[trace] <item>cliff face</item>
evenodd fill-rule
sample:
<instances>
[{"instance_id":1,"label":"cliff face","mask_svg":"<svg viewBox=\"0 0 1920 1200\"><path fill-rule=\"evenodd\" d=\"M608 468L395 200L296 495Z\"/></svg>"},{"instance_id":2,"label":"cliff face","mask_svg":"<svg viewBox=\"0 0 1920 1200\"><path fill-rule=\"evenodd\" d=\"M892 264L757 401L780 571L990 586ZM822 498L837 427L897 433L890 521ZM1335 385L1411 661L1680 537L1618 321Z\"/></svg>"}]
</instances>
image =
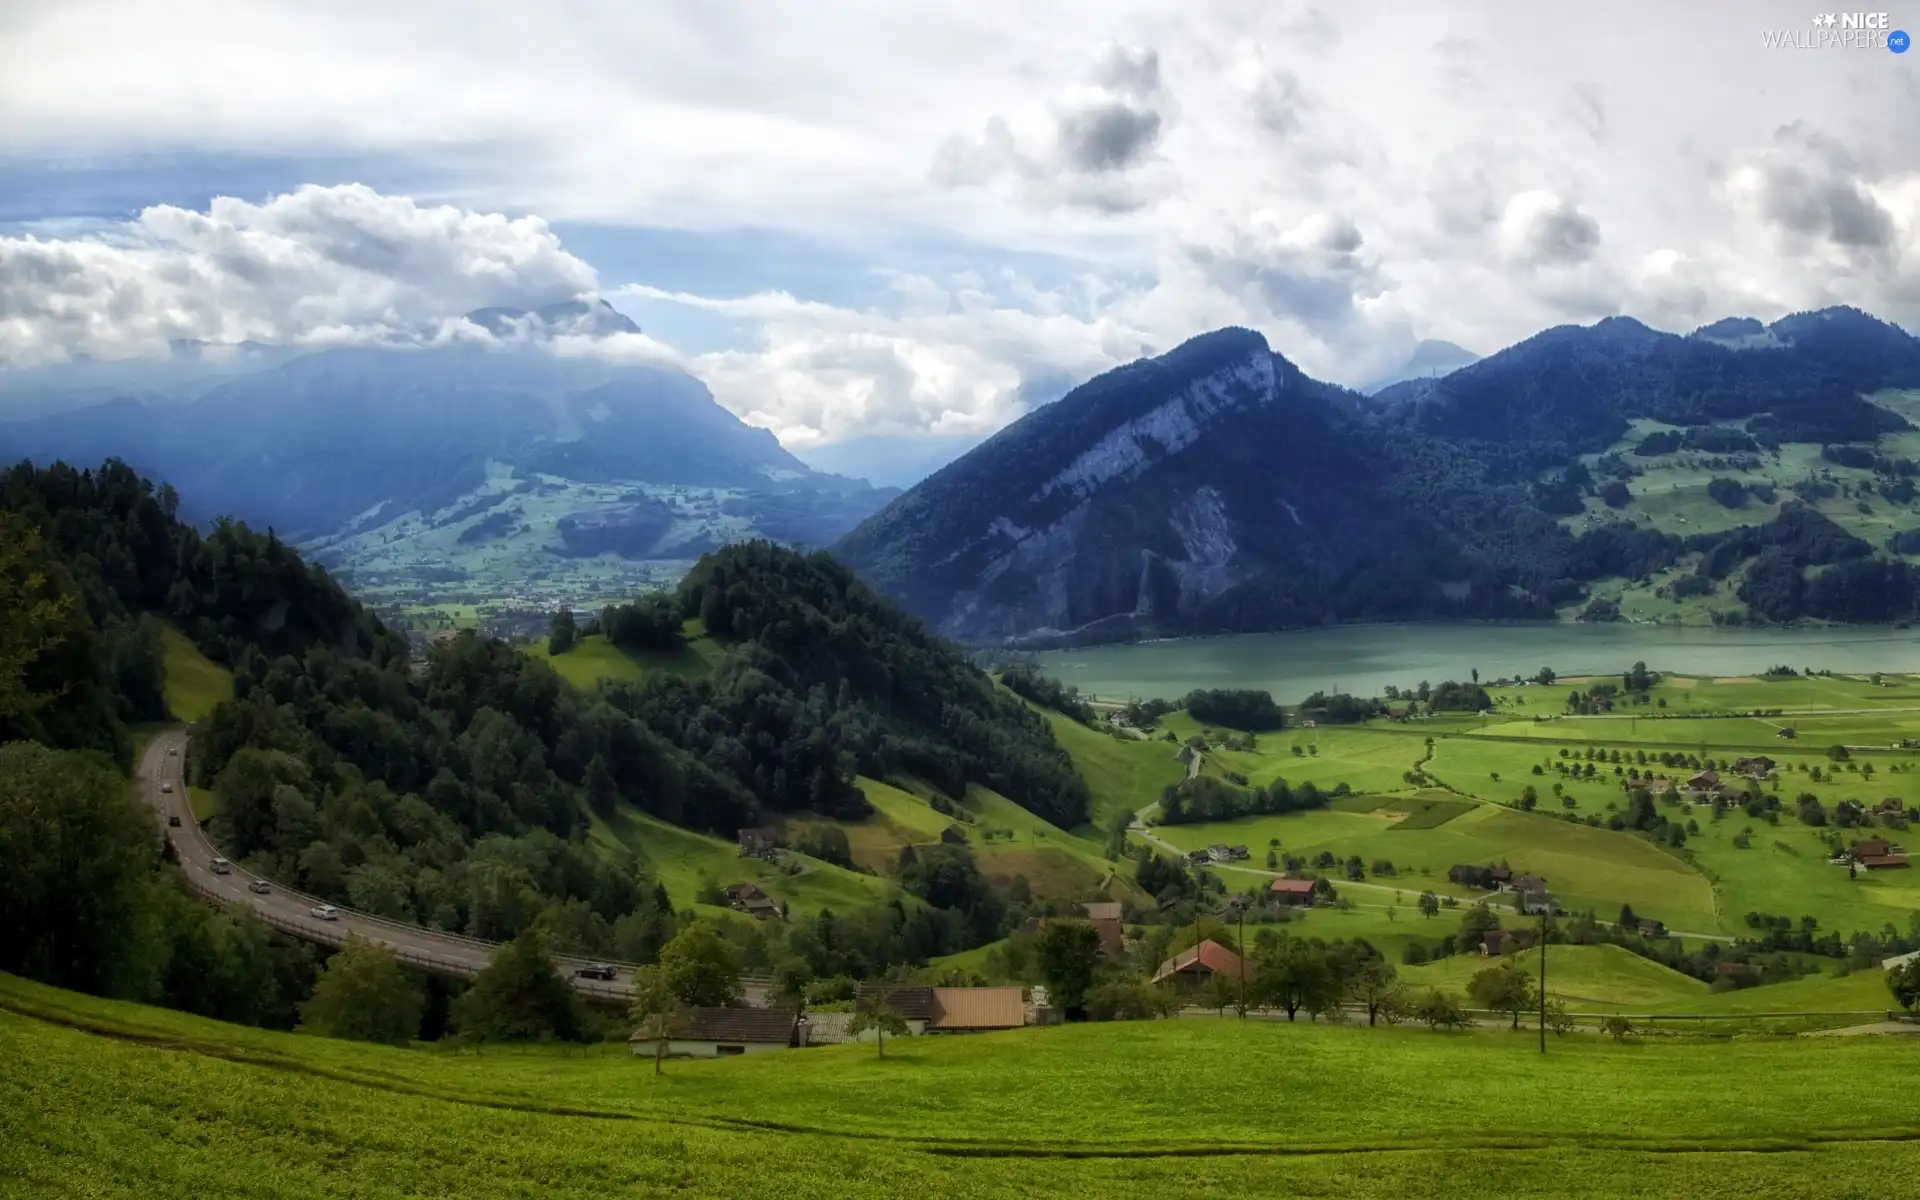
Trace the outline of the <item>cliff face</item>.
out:
<instances>
[{"instance_id":1,"label":"cliff face","mask_svg":"<svg viewBox=\"0 0 1920 1200\"><path fill-rule=\"evenodd\" d=\"M1187 628L1231 611L1236 593L1267 586L1274 571L1348 574L1357 569L1355 524L1370 527L1365 541L1377 541L1378 511L1368 503L1380 467L1339 409L1340 391L1308 379L1251 331L1230 328L1196 338L1166 355L1109 372L1016 424L894 502L843 540L835 552L951 636L972 642L1110 628L1116 633Z\"/></svg>"}]
</instances>

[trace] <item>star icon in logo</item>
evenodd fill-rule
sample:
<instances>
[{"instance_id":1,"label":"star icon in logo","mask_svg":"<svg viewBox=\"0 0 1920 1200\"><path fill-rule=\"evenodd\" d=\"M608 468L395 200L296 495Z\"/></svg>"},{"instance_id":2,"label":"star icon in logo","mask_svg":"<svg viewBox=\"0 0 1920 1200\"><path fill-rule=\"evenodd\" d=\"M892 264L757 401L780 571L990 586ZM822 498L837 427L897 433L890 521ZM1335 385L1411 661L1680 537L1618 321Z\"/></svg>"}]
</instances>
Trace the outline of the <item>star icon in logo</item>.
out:
<instances>
[{"instance_id":1,"label":"star icon in logo","mask_svg":"<svg viewBox=\"0 0 1920 1200\"><path fill-rule=\"evenodd\" d=\"M1833 13L1817 13L1812 19L1812 24L1817 27L1830 27L1836 24L1836 19Z\"/></svg>"}]
</instances>

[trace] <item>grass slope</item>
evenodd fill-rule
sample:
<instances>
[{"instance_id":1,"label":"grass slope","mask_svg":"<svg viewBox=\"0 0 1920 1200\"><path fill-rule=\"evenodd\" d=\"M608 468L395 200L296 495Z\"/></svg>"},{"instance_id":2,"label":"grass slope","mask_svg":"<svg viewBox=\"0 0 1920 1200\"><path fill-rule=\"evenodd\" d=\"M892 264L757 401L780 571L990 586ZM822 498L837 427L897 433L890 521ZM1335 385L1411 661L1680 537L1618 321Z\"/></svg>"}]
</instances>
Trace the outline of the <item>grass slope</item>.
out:
<instances>
[{"instance_id":1,"label":"grass slope","mask_svg":"<svg viewBox=\"0 0 1920 1200\"><path fill-rule=\"evenodd\" d=\"M1552 946L1548 961L1548 994L1559 997L1572 1011L1694 1011L1694 1007L1726 997L1711 997L1705 983L1611 945L1587 946ZM1425 966L1400 968L1401 979L1414 988L1439 987L1463 992L1474 974L1500 963L1473 954L1453 956ZM1535 950L1514 955L1515 964L1532 978L1538 979L1539 957ZM1710 1003L1703 1011L1720 1011L1724 1007Z\"/></svg>"},{"instance_id":2,"label":"grass slope","mask_svg":"<svg viewBox=\"0 0 1920 1200\"><path fill-rule=\"evenodd\" d=\"M1026 1030L982 1037L899 1039L882 1060L860 1045L671 1066L660 1080L631 1058L534 1051L469 1055L373 1047L229 1027L194 1017L71 995L0 976L0 1086L16 1119L0 1125L0 1152L15 1196L257 1197L475 1195L921 1196L1229 1196L1286 1192L1335 1196L1879 1196L1920 1167L1907 1080L1920 1060L1914 1039L1611 1042L1573 1034L1539 1056L1530 1037L1491 1030L1460 1036L1252 1021L1190 1020ZM1225 1063L1233 1086L1188 1087L1200 1062ZM1286 1120L1257 1098L1285 1096ZM1551 1104L1514 1104L1514 1095L1552 1096Z\"/></svg>"},{"instance_id":3,"label":"grass slope","mask_svg":"<svg viewBox=\"0 0 1920 1200\"><path fill-rule=\"evenodd\" d=\"M218 703L233 698L233 683L231 673L208 659L186 636L170 625L164 625L161 632L164 670L163 693L168 709L177 720L189 723L197 722L209 714Z\"/></svg>"},{"instance_id":4,"label":"grass slope","mask_svg":"<svg viewBox=\"0 0 1920 1200\"><path fill-rule=\"evenodd\" d=\"M678 908L691 905L704 880L724 887L736 882L755 882L773 899L787 903L793 913L815 913L824 907L844 911L885 902L893 888L888 880L855 872L798 854L790 857L806 866L802 874L790 875L771 862L740 857L735 844L671 824L627 807L607 819L594 816L591 836L607 845L624 845L637 851L648 861Z\"/></svg>"},{"instance_id":5,"label":"grass slope","mask_svg":"<svg viewBox=\"0 0 1920 1200\"><path fill-rule=\"evenodd\" d=\"M1176 759L1178 747L1161 741L1123 740L1087 727L1056 711L1033 706L1050 720L1057 742L1067 750L1088 787L1091 801L1091 825L1096 832L1109 829L1117 817L1137 811L1140 807L1157 801L1165 787L1179 782L1186 775L1186 767Z\"/></svg>"},{"instance_id":6,"label":"grass slope","mask_svg":"<svg viewBox=\"0 0 1920 1200\"><path fill-rule=\"evenodd\" d=\"M656 672L695 677L709 673L724 651L695 620L688 623L689 643L672 653L622 651L601 635L589 635L578 639L572 649L561 655L549 655L545 641L530 642L525 649L526 653L547 662L560 676L581 690L591 690L602 680L639 681Z\"/></svg>"}]
</instances>

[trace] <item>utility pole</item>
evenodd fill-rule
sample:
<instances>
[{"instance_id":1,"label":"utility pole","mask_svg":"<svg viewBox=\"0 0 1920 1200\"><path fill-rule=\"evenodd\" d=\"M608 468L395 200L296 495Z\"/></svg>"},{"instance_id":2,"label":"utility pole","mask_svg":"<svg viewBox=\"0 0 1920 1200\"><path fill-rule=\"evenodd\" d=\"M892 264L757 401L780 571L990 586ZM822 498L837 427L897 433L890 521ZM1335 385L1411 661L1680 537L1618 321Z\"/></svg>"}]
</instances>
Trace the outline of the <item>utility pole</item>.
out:
<instances>
[{"instance_id":1,"label":"utility pole","mask_svg":"<svg viewBox=\"0 0 1920 1200\"><path fill-rule=\"evenodd\" d=\"M1247 947L1244 937L1244 917L1247 905L1245 896L1236 897L1235 907L1238 924L1239 973L1239 992L1238 1017L1244 1020L1247 1015L1246 982L1246 967Z\"/></svg>"},{"instance_id":2,"label":"utility pole","mask_svg":"<svg viewBox=\"0 0 1920 1200\"><path fill-rule=\"evenodd\" d=\"M1541 915L1540 949L1539 1020L1539 1053L1546 1053L1547 962L1551 901Z\"/></svg>"}]
</instances>

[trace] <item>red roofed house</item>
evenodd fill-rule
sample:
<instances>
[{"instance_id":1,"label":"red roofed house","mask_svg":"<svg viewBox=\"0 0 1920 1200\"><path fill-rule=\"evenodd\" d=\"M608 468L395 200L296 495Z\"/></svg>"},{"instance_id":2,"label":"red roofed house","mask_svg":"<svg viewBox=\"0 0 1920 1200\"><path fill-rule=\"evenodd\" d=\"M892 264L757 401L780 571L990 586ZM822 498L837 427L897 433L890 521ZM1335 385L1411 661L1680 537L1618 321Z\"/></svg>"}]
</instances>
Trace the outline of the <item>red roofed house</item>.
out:
<instances>
[{"instance_id":1,"label":"red roofed house","mask_svg":"<svg viewBox=\"0 0 1920 1200\"><path fill-rule=\"evenodd\" d=\"M1214 974L1223 974L1235 979L1240 978L1243 967L1241 956L1209 939L1179 953L1162 963L1153 980L1156 984L1170 981L1181 987L1197 989L1203 987Z\"/></svg>"},{"instance_id":2,"label":"red roofed house","mask_svg":"<svg viewBox=\"0 0 1920 1200\"><path fill-rule=\"evenodd\" d=\"M1270 894L1290 905L1301 906L1312 906L1314 902L1316 881L1308 879L1275 879L1270 886Z\"/></svg>"}]
</instances>

